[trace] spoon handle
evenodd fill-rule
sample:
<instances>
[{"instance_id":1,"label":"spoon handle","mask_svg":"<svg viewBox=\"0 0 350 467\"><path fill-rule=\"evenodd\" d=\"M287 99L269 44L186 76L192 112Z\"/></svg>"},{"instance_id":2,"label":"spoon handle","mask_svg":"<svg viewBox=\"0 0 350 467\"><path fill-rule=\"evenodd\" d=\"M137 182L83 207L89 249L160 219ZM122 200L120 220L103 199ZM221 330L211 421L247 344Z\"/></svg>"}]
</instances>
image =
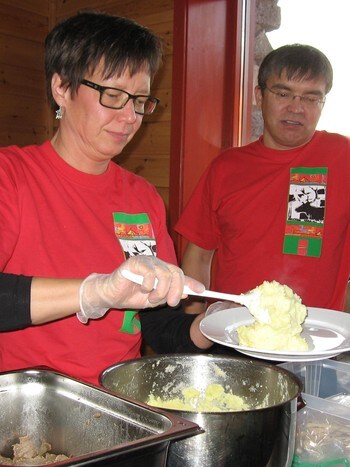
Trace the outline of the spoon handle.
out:
<instances>
[{"instance_id":1,"label":"spoon handle","mask_svg":"<svg viewBox=\"0 0 350 467\"><path fill-rule=\"evenodd\" d=\"M225 293L212 291L210 290L205 290L201 293L197 293L191 290L189 287L185 286L184 289L184 293L188 295L192 295L210 298L221 299L219 300L230 301L235 302L243 305L247 305L249 301L246 296Z\"/></svg>"},{"instance_id":2,"label":"spoon handle","mask_svg":"<svg viewBox=\"0 0 350 467\"><path fill-rule=\"evenodd\" d=\"M192 291L189 287L185 285L183 291L185 295L199 296L209 298L214 298L223 300L228 301L232 301L246 306L249 300L246 296L242 295L237 295L218 292L207 290L202 291L204 292L199 293ZM128 270L123 269L121 272L122 275L129 280L140 285L142 285L143 280L143 276L134 273ZM157 278L153 287L156 288L157 284Z\"/></svg>"}]
</instances>

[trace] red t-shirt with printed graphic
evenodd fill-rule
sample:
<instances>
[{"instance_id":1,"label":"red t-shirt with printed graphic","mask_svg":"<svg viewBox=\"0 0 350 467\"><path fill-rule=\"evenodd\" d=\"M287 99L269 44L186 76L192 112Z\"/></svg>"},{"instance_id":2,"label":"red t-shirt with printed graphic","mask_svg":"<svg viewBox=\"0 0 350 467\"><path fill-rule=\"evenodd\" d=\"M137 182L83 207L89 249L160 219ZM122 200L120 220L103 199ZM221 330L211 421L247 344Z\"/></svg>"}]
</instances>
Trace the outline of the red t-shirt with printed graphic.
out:
<instances>
[{"instance_id":1,"label":"red t-shirt with printed graphic","mask_svg":"<svg viewBox=\"0 0 350 467\"><path fill-rule=\"evenodd\" d=\"M188 240L202 248L217 251L216 271L211 287L215 290L231 293L243 293L266 281L274 280L288 285L299 295L307 306L343 310L345 291L350 271L350 139L343 136L322 131L316 133L310 142L302 147L283 151L266 148L260 140L246 146L229 149L216 158L204 173L175 229Z\"/></svg>"},{"instance_id":2,"label":"red t-shirt with printed graphic","mask_svg":"<svg viewBox=\"0 0 350 467\"><path fill-rule=\"evenodd\" d=\"M142 178L111 162L105 174L95 176L81 172L68 165L55 151L50 142L41 145L19 148L15 146L0 150L0 267L5 272L28 275L54 277L85 277L92 272L109 273L119 266L126 257L137 254L153 254L166 261L176 263L173 245L166 228L164 205L155 188ZM90 321L87 325L81 324L74 315L58 321L17 331L2 333L0 341L0 371L44 365L89 382L97 383L99 373L106 367L119 361L139 356L141 336L138 316L132 311L109 311L103 319Z\"/></svg>"}]
</instances>

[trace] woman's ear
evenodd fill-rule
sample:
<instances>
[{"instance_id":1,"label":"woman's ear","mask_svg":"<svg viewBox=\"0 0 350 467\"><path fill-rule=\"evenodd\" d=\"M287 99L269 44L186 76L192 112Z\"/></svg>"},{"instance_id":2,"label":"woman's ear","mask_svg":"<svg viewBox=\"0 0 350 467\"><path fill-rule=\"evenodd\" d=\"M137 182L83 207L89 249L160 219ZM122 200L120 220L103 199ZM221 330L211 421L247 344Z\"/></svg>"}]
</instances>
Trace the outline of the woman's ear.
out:
<instances>
[{"instance_id":1,"label":"woman's ear","mask_svg":"<svg viewBox=\"0 0 350 467\"><path fill-rule=\"evenodd\" d=\"M59 74L58 73L54 73L51 80L51 87L52 95L54 99L58 106L64 106L65 102L65 98L67 90L67 87L62 85L62 80Z\"/></svg>"}]
</instances>

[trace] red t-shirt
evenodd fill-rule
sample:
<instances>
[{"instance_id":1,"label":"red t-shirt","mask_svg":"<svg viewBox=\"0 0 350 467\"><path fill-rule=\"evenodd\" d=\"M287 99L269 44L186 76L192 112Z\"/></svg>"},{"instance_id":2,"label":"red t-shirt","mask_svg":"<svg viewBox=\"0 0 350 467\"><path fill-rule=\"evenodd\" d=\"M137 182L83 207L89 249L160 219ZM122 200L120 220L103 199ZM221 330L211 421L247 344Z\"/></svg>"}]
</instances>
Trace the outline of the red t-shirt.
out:
<instances>
[{"instance_id":1,"label":"red t-shirt","mask_svg":"<svg viewBox=\"0 0 350 467\"><path fill-rule=\"evenodd\" d=\"M202 248L217 251L216 271L211 287L222 292L243 293L266 281L276 280L291 287L302 299L305 305L343 310L345 291L350 271L350 141L346 137L325 132L316 132L312 140L302 147L284 151L270 149L264 146L261 140L243 147L232 148L224 152L214 160L203 175L180 219L175 229L188 240Z\"/></svg>"},{"instance_id":2,"label":"red t-shirt","mask_svg":"<svg viewBox=\"0 0 350 467\"><path fill-rule=\"evenodd\" d=\"M166 227L164 205L155 188L142 178L131 173L111 162L103 175L92 175L81 172L68 165L54 150L50 143L46 142L40 146L31 146L21 149L15 146L0 150L0 266L2 271L11 273L52 277L84 277L92 273L109 273L119 266L126 257L137 254L153 254L166 261L176 263L174 248ZM50 367L86 381L97 383L98 374L106 367L119 361L139 356L141 336L138 315L131 311L110 311L103 319L89 321L88 325L82 325L74 316L54 322L17 331L1 333L0 342L0 371L43 365Z\"/></svg>"}]
</instances>

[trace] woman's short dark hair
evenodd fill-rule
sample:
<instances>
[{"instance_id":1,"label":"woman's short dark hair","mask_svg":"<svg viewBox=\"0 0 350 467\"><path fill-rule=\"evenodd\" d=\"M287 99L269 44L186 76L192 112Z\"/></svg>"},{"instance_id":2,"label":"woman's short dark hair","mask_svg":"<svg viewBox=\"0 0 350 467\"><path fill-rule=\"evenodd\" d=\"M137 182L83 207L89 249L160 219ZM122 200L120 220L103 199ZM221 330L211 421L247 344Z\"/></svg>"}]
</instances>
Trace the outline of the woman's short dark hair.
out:
<instances>
[{"instance_id":1,"label":"woman's short dark hair","mask_svg":"<svg viewBox=\"0 0 350 467\"><path fill-rule=\"evenodd\" d=\"M319 50L309 45L295 44L283 46L271 51L263 60L260 66L258 76L258 84L261 89L265 89L268 78L275 72L280 77L283 71L286 72L288 79L313 79L321 77L324 78L326 85L326 94L331 90L333 79L333 72L331 64L327 57Z\"/></svg>"},{"instance_id":2,"label":"woman's short dark hair","mask_svg":"<svg viewBox=\"0 0 350 467\"><path fill-rule=\"evenodd\" d=\"M104 78L108 78L114 75L120 76L127 68L132 75L140 70L148 72L152 81L162 61L163 49L163 41L147 28L129 19L93 11L84 11L57 24L46 37L45 44L45 69L48 100L53 109L57 107L52 95L51 82L53 74L58 73L62 80L62 84L70 88L73 96L76 93L81 81L87 73L92 73L101 62L104 69Z\"/></svg>"}]
</instances>

